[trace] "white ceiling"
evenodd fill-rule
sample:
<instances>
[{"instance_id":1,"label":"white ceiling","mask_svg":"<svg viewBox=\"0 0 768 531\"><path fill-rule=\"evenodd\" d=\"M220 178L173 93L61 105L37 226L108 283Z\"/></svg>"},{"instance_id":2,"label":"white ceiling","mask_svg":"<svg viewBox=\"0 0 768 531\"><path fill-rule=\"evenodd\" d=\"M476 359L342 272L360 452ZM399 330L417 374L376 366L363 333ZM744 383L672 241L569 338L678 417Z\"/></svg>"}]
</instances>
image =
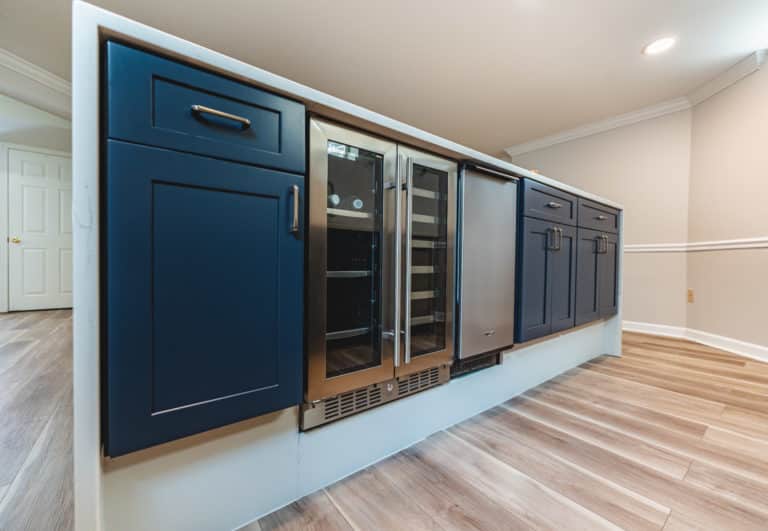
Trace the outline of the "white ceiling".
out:
<instances>
[{"instance_id":1,"label":"white ceiling","mask_svg":"<svg viewBox=\"0 0 768 531\"><path fill-rule=\"evenodd\" d=\"M94 0L93 3L392 117L497 156L504 147L687 94L755 50L768 47L768 0L188 0ZM68 79L70 62L70 0L1 0L0 5L0 47ZM677 34L678 46L663 56L645 57L639 51L654 37Z\"/></svg>"}]
</instances>

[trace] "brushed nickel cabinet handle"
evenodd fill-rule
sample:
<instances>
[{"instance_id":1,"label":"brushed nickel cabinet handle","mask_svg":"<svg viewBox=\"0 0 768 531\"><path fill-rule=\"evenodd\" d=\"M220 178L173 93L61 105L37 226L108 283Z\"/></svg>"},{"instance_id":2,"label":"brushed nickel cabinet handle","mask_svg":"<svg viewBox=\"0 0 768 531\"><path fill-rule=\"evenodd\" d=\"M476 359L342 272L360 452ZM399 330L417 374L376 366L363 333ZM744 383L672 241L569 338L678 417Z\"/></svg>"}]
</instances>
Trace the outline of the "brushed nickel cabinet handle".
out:
<instances>
[{"instance_id":1,"label":"brushed nickel cabinet handle","mask_svg":"<svg viewBox=\"0 0 768 531\"><path fill-rule=\"evenodd\" d=\"M293 205L292 220L290 228L290 232L294 234L298 237L299 231L299 217L300 204L299 187L296 185L292 185L291 187L293 198Z\"/></svg>"},{"instance_id":2,"label":"brushed nickel cabinet handle","mask_svg":"<svg viewBox=\"0 0 768 531\"><path fill-rule=\"evenodd\" d=\"M562 204L554 201L551 201L546 204L547 208L558 209L562 207Z\"/></svg>"},{"instance_id":3,"label":"brushed nickel cabinet handle","mask_svg":"<svg viewBox=\"0 0 768 531\"><path fill-rule=\"evenodd\" d=\"M607 216L603 215L602 215L595 216L595 219L601 221L603 221L607 219Z\"/></svg>"},{"instance_id":4,"label":"brushed nickel cabinet handle","mask_svg":"<svg viewBox=\"0 0 768 531\"><path fill-rule=\"evenodd\" d=\"M236 115L215 109L201 105L192 105L191 108L192 112L198 114L207 114L230 120L237 122L241 125L243 129L248 129L252 122L247 118Z\"/></svg>"}]
</instances>

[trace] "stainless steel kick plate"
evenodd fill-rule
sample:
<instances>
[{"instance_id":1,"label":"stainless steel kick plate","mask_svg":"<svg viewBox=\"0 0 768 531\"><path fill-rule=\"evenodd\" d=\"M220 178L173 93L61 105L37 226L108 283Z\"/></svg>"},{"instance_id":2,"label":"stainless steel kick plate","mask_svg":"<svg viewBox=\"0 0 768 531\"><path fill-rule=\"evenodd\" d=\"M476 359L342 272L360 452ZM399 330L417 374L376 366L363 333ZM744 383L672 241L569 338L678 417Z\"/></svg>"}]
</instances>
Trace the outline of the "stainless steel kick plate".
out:
<instances>
[{"instance_id":1,"label":"stainless steel kick plate","mask_svg":"<svg viewBox=\"0 0 768 531\"><path fill-rule=\"evenodd\" d=\"M450 377L450 365L441 365L383 382L374 384L314 402L301 404L301 430L306 431L394 400L447 382Z\"/></svg>"}]
</instances>

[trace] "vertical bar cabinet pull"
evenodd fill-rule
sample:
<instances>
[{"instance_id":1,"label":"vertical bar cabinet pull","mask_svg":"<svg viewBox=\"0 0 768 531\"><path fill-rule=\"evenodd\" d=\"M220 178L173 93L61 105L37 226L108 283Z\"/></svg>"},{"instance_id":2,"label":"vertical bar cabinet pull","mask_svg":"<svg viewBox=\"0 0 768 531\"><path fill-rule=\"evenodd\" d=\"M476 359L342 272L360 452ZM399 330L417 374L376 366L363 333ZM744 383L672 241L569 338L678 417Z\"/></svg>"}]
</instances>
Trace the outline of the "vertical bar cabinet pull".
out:
<instances>
[{"instance_id":1,"label":"vertical bar cabinet pull","mask_svg":"<svg viewBox=\"0 0 768 531\"><path fill-rule=\"evenodd\" d=\"M293 203L292 220L290 228L290 232L294 234L297 238L299 235L299 216L300 204L299 187L296 185L292 185L291 187L293 198Z\"/></svg>"},{"instance_id":2,"label":"vertical bar cabinet pull","mask_svg":"<svg viewBox=\"0 0 768 531\"><path fill-rule=\"evenodd\" d=\"M403 167L402 160L402 156L398 154L397 165L395 172L394 185L393 189L396 193L395 200L395 207L394 270L394 294L395 292L394 309L393 332L392 334L394 367L400 367L400 309L401 287L402 227L401 223L402 211L402 201L401 176Z\"/></svg>"},{"instance_id":3,"label":"vertical bar cabinet pull","mask_svg":"<svg viewBox=\"0 0 768 531\"><path fill-rule=\"evenodd\" d=\"M406 161L406 245L405 268L405 301L404 306L405 310L404 329L404 347L405 351L404 360L406 364L411 363L411 293L412 285L411 280L412 272L411 268L412 254L412 234L413 212L413 159L409 156Z\"/></svg>"}]
</instances>

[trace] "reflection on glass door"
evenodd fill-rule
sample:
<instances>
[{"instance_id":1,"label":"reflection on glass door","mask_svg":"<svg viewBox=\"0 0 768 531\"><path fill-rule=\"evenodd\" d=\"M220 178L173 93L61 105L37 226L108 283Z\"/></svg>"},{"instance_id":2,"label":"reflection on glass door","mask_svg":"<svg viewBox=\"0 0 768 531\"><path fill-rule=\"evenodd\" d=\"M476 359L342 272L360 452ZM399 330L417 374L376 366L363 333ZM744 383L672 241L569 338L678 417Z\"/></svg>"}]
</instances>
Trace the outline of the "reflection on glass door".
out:
<instances>
[{"instance_id":1,"label":"reflection on glass door","mask_svg":"<svg viewBox=\"0 0 768 531\"><path fill-rule=\"evenodd\" d=\"M420 164L413 160L409 165L409 183L410 201L406 219L408 235L406 241L410 241L410 249L406 250L406 259L410 267L406 268L406 300L406 320L411 323L405 339L409 342L411 358L446 349L446 311L448 288L448 192L449 176L447 172Z\"/></svg>"},{"instance_id":2,"label":"reflection on glass door","mask_svg":"<svg viewBox=\"0 0 768 531\"><path fill-rule=\"evenodd\" d=\"M381 251L383 160L382 155L361 148L328 140L327 149L327 211L326 334L326 379L381 365Z\"/></svg>"}]
</instances>

